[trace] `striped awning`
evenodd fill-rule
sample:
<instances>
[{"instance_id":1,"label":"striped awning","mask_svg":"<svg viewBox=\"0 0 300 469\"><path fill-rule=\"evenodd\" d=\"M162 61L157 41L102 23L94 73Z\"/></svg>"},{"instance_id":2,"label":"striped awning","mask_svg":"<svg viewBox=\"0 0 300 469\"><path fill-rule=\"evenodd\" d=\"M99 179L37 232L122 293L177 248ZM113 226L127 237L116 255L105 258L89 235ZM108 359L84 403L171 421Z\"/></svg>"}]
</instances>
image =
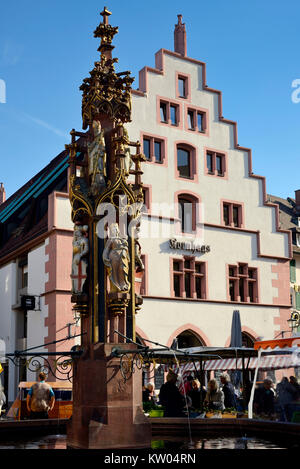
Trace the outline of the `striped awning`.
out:
<instances>
[{"instance_id":1,"label":"striped awning","mask_svg":"<svg viewBox=\"0 0 300 469\"><path fill-rule=\"evenodd\" d=\"M259 369L264 371L300 367L300 362L298 354L292 353L280 355L275 354L262 356ZM228 371L243 370L242 358L229 358L227 359L210 360L203 362L202 367L203 371ZM195 370L200 371L200 363L198 361L194 363L190 362L182 366L181 367L181 374L184 378ZM258 357L252 357L248 359L244 359L244 369L256 369Z\"/></svg>"}]
</instances>

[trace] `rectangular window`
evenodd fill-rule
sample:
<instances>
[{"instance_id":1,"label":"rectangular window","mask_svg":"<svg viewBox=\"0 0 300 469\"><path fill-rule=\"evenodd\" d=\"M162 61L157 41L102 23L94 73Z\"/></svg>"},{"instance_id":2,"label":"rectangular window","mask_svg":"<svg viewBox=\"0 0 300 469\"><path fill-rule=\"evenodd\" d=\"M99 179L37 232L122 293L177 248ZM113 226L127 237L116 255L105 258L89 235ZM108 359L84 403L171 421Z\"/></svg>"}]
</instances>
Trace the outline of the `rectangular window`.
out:
<instances>
[{"instance_id":1,"label":"rectangular window","mask_svg":"<svg viewBox=\"0 0 300 469\"><path fill-rule=\"evenodd\" d=\"M249 300L250 302L254 302L254 286L252 282L250 282L248 286L248 290Z\"/></svg>"},{"instance_id":2,"label":"rectangular window","mask_svg":"<svg viewBox=\"0 0 300 469\"><path fill-rule=\"evenodd\" d=\"M295 292L295 302L296 310L300 311L300 292Z\"/></svg>"},{"instance_id":3,"label":"rectangular window","mask_svg":"<svg viewBox=\"0 0 300 469\"><path fill-rule=\"evenodd\" d=\"M203 132L204 130L204 117L203 113L197 112L197 124L198 130L199 132Z\"/></svg>"},{"instance_id":4,"label":"rectangular window","mask_svg":"<svg viewBox=\"0 0 300 469\"><path fill-rule=\"evenodd\" d=\"M179 97L184 98L186 98L186 79L181 77L179 77L178 80L178 87Z\"/></svg>"},{"instance_id":5,"label":"rectangular window","mask_svg":"<svg viewBox=\"0 0 300 469\"><path fill-rule=\"evenodd\" d=\"M162 160L162 154L161 149L162 143L160 141L156 141L155 139L154 143L154 147L155 161L157 162L161 162Z\"/></svg>"},{"instance_id":6,"label":"rectangular window","mask_svg":"<svg viewBox=\"0 0 300 469\"><path fill-rule=\"evenodd\" d=\"M179 297L181 296L180 281L180 276L178 275L174 275L173 283L174 293L175 297Z\"/></svg>"},{"instance_id":7,"label":"rectangular window","mask_svg":"<svg viewBox=\"0 0 300 469\"><path fill-rule=\"evenodd\" d=\"M238 264L238 266L228 266L228 274L229 280L228 284L229 292L229 297L231 301L239 301L244 302L257 303L258 301L257 268L251 268L246 264Z\"/></svg>"},{"instance_id":8,"label":"rectangular window","mask_svg":"<svg viewBox=\"0 0 300 469\"><path fill-rule=\"evenodd\" d=\"M202 277L197 277L195 278L196 282L196 294L197 298L201 298L202 296Z\"/></svg>"},{"instance_id":9,"label":"rectangular window","mask_svg":"<svg viewBox=\"0 0 300 469\"><path fill-rule=\"evenodd\" d=\"M195 129L194 122L194 112L189 110L188 113L187 118L188 116L188 127L190 130L194 130Z\"/></svg>"},{"instance_id":10,"label":"rectangular window","mask_svg":"<svg viewBox=\"0 0 300 469\"><path fill-rule=\"evenodd\" d=\"M185 273L185 292L186 298L191 298L191 274L189 273Z\"/></svg>"},{"instance_id":11,"label":"rectangular window","mask_svg":"<svg viewBox=\"0 0 300 469\"><path fill-rule=\"evenodd\" d=\"M217 173L218 175L222 175L223 174L222 157L221 155L216 155L216 167Z\"/></svg>"},{"instance_id":12,"label":"rectangular window","mask_svg":"<svg viewBox=\"0 0 300 469\"><path fill-rule=\"evenodd\" d=\"M159 137L148 135L142 135L143 151L147 161L153 163L159 163L159 164L163 163L165 158L166 152L166 140L163 138L160 139Z\"/></svg>"},{"instance_id":13,"label":"rectangular window","mask_svg":"<svg viewBox=\"0 0 300 469\"><path fill-rule=\"evenodd\" d=\"M226 155L224 154L215 152L211 150L207 150L206 153L206 168L207 174L211 174L215 176L222 177L226 176Z\"/></svg>"},{"instance_id":14,"label":"rectangular window","mask_svg":"<svg viewBox=\"0 0 300 469\"><path fill-rule=\"evenodd\" d=\"M247 301L245 300L244 289L244 279L242 278L240 278L239 283L239 291L240 301Z\"/></svg>"},{"instance_id":15,"label":"rectangular window","mask_svg":"<svg viewBox=\"0 0 300 469\"><path fill-rule=\"evenodd\" d=\"M144 138L143 141L143 151L146 158L148 161L150 158L150 139L148 139Z\"/></svg>"},{"instance_id":16,"label":"rectangular window","mask_svg":"<svg viewBox=\"0 0 300 469\"><path fill-rule=\"evenodd\" d=\"M23 266L22 269L22 279L21 283L23 289L24 288L28 287L28 266Z\"/></svg>"},{"instance_id":17,"label":"rectangular window","mask_svg":"<svg viewBox=\"0 0 300 469\"><path fill-rule=\"evenodd\" d=\"M213 154L208 152L207 153L207 158L206 156L207 163L207 167L208 173L213 174Z\"/></svg>"},{"instance_id":18,"label":"rectangular window","mask_svg":"<svg viewBox=\"0 0 300 469\"><path fill-rule=\"evenodd\" d=\"M226 226L230 225L230 207L229 205L224 203L223 206L223 219Z\"/></svg>"},{"instance_id":19,"label":"rectangular window","mask_svg":"<svg viewBox=\"0 0 300 469\"><path fill-rule=\"evenodd\" d=\"M204 111L199 111L195 108L192 108L188 107L186 117L187 121L186 122L187 130L191 130L201 132L201 133L205 132L206 122L206 112Z\"/></svg>"},{"instance_id":20,"label":"rectangular window","mask_svg":"<svg viewBox=\"0 0 300 469\"><path fill-rule=\"evenodd\" d=\"M160 102L160 116L161 122L162 122L166 123L167 121L167 107L166 103Z\"/></svg>"},{"instance_id":21,"label":"rectangular window","mask_svg":"<svg viewBox=\"0 0 300 469\"><path fill-rule=\"evenodd\" d=\"M231 277L235 277L236 275L235 271L235 267L229 267L229 276Z\"/></svg>"},{"instance_id":22,"label":"rectangular window","mask_svg":"<svg viewBox=\"0 0 300 469\"><path fill-rule=\"evenodd\" d=\"M295 259L292 259L290 262L290 281L291 283L295 283L296 281L296 263Z\"/></svg>"},{"instance_id":23,"label":"rectangular window","mask_svg":"<svg viewBox=\"0 0 300 469\"><path fill-rule=\"evenodd\" d=\"M236 301L235 288L235 280L229 280L229 290L230 300L232 301Z\"/></svg>"},{"instance_id":24,"label":"rectangular window","mask_svg":"<svg viewBox=\"0 0 300 469\"><path fill-rule=\"evenodd\" d=\"M233 208L233 224L235 227L239 227L240 226L239 217L239 206L234 205Z\"/></svg>"},{"instance_id":25,"label":"rectangular window","mask_svg":"<svg viewBox=\"0 0 300 469\"><path fill-rule=\"evenodd\" d=\"M18 289L23 289L28 287L28 260L27 256L25 256L19 260L18 263L18 282L17 280L18 285Z\"/></svg>"},{"instance_id":26,"label":"rectangular window","mask_svg":"<svg viewBox=\"0 0 300 469\"><path fill-rule=\"evenodd\" d=\"M226 226L237 227L241 228L243 225L243 205L241 204L236 204L232 202L228 202L226 201L222 202L223 206L223 218L222 223Z\"/></svg>"},{"instance_id":27,"label":"rectangular window","mask_svg":"<svg viewBox=\"0 0 300 469\"><path fill-rule=\"evenodd\" d=\"M158 118L162 124L166 124L174 126L179 126L181 118L180 117L180 106L176 101L172 101L164 98L160 100L158 97L159 101L159 114Z\"/></svg>"},{"instance_id":28,"label":"rectangular window","mask_svg":"<svg viewBox=\"0 0 300 469\"><path fill-rule=\"evenodd\" d=\"M180 297L191 298L206 299L205 282L206 270L204 262L199 262L195 261L195 258L185 258L184 261L177 260L173 260L173 287L175 296Z\"/></svg>"},{"instance_id":29,"label":"rectangular window","mask_svg":"<svg viewBox=\"0 0 300 469\"><path fill-rule=\"evenodd\" d=\"M178 121L177 123L177 106L171 105L170 106L170 116L171 124L173 125L177 125Z\"/></svg>"}]
</instances>

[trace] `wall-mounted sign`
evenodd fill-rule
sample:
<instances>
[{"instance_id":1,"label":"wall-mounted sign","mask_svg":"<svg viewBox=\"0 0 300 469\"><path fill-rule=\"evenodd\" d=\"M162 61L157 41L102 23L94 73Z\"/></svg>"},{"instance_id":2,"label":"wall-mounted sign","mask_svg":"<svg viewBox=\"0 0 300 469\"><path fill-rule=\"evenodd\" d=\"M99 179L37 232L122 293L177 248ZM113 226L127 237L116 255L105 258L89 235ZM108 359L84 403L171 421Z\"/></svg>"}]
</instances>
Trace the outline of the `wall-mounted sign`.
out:
<instances>
[{"instance_id":1,"label":"wall-mounted sign","mask_svg":"<svg viewBox=\"0 0 300 469\"><path fill-rule=\"evenodd\" d=\"M35 301L35 297L33 296L29 296L23 295L21 298L21 305L24 310L35 310L35 306L36 302Z\"/></svg>"},{"instance_id":2,"label":"wall-mounted sign","mask_svg":"<svg viewBox=\"0 0 300 469\"><path fill-rule=\"evenodd\" d=\"M199 252L203 253L207 253L211 251L211 249L209 245L205 245L195 244L193 240L189 241L178 241L178 240L174 238L169 240L169 245L171 249L175 249L191 251L192 253Z\"/></svg>"}]
</instances>

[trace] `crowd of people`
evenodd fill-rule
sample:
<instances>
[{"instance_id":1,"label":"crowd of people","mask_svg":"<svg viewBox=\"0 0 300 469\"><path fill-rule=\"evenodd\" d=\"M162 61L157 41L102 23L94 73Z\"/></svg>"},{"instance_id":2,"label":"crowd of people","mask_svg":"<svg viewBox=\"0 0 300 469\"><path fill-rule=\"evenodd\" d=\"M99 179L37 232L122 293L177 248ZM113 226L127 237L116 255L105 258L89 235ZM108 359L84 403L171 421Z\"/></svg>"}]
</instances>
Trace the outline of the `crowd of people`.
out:
<instances>
[{"instance_id":1,"label":"crowd of people","mask_svg":"<svg viewBox=\"0 0 300 469\"><path fill-rule=\"evenodd\" d=\"M143 401L147 402L151 401L155 404L162 405L164 409L164 417L181 417L186 415L187 409L190 413L194 411L199 412L204 409L212 411L223 411L227 409L235 410L239 411L247 409L250 393L247 399L243 401L244 408L240 408L242 400L232 383L228 373L222 373L219 384L218 380L214 378L209 380L206 388L200 384L199 380L191 375L185 380L183 393L177 386L178 375L170 368L166 378L166 382L162 385L158 396L155 396L153 383L150 383L144 387L143 394ZM263 382L258 384L255 390L253 405L254 413L259 416L263 416L281 421L291 421L293 410L293 405L300 405L300 386L294 375L289 378L284 377L279 384L275 387L271 379L267 378Z\"/></svg>"},{"instance_id":2,"label":"crowd of people","mask_svg":"<svg viewBox=\"0 0 300 469\"><path fill-rule=\"evenodd\" d=\"M191 411L198 411L204 407L210 410L218 410L222 411L226 408L237 408L237 399L234 388L227 373L223 373L221 377L222 386L220 388L216 379L212 379L208 382L207 389L203 386L201 386L200 381L192 376L188 376L184 386L184 392L180 392L176 384L178 377L174 370L169 370L166 378L166 382L160 388L159 396L155 397L153 384L149 383L143 390L143 401L146 402L152 401L153 403L162 405L165 409L164 416L169 417L179 417L183 416L187 408Z\"/></svg>"},{"instance_id":3,"label":"crowd of people","mask_svg":"<svg viewBox=\"0 0 300 469\"><path fill-rule=\"evenodd\" d=\"M257 415L262 415L267 417L276 418L280 421L291 421L294 405L298 403L300 404L300 387L295 376L290 376L290 378L284 377L282 379L275 388L273 381L268 378L264 379L263 384L255 390L253 407L254 411Z\"/></svg>"}]
</instances>

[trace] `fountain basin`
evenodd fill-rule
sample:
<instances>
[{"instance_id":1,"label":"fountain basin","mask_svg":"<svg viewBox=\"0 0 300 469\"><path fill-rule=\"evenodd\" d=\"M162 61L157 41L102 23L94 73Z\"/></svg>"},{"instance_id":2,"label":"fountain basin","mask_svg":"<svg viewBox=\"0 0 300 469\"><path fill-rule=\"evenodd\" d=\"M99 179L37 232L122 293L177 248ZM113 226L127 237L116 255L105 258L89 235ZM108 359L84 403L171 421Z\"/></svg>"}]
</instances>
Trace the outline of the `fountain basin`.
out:
<instances>
[{"instance_id":1,"label":"fountain basin","mask_svg":"<svg viewBox=\"0 0 300 469\"><path fill-rule=\"evenodd\" d=\"M261 438L294 446L300 447L300 423L289 423L263 420L259 420L244 418L236 418L196 418L189 421L185 418L151 418L152 439L157 436L166 438L171 437L183 437L187 440L190 425L192 437L202 438L218 436L227 437L232 436L243 437L246 435Z\"/></svg>"}]
</instances>

